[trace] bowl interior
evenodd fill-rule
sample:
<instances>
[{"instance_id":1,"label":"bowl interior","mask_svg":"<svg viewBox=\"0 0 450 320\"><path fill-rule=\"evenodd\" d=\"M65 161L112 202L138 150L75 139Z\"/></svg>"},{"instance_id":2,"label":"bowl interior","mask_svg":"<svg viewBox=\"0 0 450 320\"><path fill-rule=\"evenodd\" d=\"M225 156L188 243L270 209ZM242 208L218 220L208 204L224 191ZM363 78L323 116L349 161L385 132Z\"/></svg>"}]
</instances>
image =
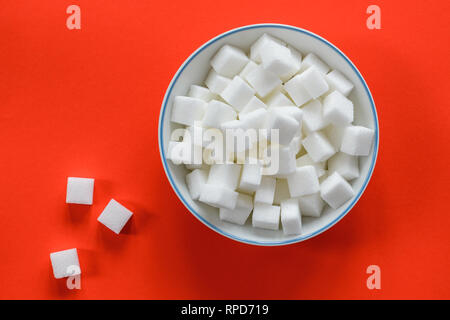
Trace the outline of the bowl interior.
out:
<instances>
[{"instance_id":1,"label":"bowl interior","mask_svg":"<svg viewBox=\"0 0 450 320\"><path fill-rule=\"evenodd\" d=\"M258 245L280 245L292 243L307 239L331 227L347 213L360 197L369 180L374 167L378 148L378 125L375 107L370 92L361 75L351 62L334 46L322 38L307 31L290 26L282 25L263 24L244 27L229 31L211 40L202 46L188 58L175 75L166 93L161 110L159 133L160 150L164 168L172 186L180 199L189 210L200 220L208 226L219 233L235 240ZM218 209L191 200L185 181L185 176L189 171L183 166L176 166L170 161L166 160L166 152L171 132L179 126L170 122L171 110L173 98L178 95L186 95L191 84L202 84L210 68L209 61L218 49L225 44L230 44L241 48L249 53L250 45L265 32L283 40L303 53L313 52L323 60L332 68L340 71L354 83L355 87L349 97L354 102L354 123L370 128L375 129L375 140L369 156L360 157L360 177L351 182L356 195L337 210L326 206L320 218L302 217L303 231L301 235L284 235L282 230L274 231L255 228L251 227L251 219L243 226L233 224L219 220Z\"/></svg>"}]
</instances>

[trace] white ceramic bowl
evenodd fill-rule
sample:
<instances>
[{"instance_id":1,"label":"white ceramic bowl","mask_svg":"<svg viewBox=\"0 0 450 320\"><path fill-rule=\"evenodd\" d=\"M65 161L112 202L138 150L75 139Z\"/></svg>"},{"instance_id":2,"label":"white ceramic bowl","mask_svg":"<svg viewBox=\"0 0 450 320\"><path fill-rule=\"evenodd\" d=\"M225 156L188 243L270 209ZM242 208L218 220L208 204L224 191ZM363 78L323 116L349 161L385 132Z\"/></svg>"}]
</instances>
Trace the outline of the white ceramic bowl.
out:
<instances>
[{"instance_id":1,"label":"white ceramic bowl","mask_svg":"<svg viewBox=\"0 0 450 320\"><path fill-rule=\"evenodd\" d=\"M359 199L368 183L375 165L378 149L378 142L379 136L377 115L373 99L368 87L360 73L350 60L335 46L323 38L308 31L292 26L276 24L260 24L241 27L224 33L207 42L194 52L181 66L173 78L166 92L162 105L159 123L159 147L164 169L169 180L175 192L181 201L192 214L206 225L218 233L234 240L256 245L282 245L294 243L308 239L326 230L338 222L342 217L346 215ZM185 182L185 176L188 172L184 166L176 166L165 158L170 134L177 125L170 122L170 118L173 98L178 95L186 95L191 84L202 84L210 68L209 61L219 48L225 44L230 44L241 48L248 52L251 44L263 33L267 33L283 40L304 53L313 52L321 58L332 68L340 71L354 83L355 87L349 97L353 101L355 108L355 114L354 123L360 125L374 129L375 135L373 146L369 156L360 158L360 177L351 182L356 195L338 209L333 209L327 206L319 218L302 218L303 230L302 235L284 235L282 230L275 231L252 228L250 220L243 226L233 224L219 220L218 210L191 199Z\"/></svg>"}]
</instances>

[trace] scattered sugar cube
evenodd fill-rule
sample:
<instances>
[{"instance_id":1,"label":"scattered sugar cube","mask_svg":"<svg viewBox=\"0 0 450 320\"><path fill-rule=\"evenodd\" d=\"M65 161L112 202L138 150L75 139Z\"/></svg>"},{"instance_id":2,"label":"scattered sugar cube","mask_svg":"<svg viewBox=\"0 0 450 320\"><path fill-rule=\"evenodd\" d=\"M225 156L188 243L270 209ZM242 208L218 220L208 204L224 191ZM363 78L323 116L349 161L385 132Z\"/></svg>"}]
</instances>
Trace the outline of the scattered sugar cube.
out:
<instances>
[{"instance_id":1,"label":"scattered sugar cube","mask_svg":"<svg viewBox=\"0 0 450 320\"><path fill-rule=\"evenodd\" d=\"M273 110L273 109L269 111L267 126L267 128L269 131L273 129L278 130L279 139L279 143L284 145L288 145L299 130L300 129L300 125L296 119L285 114ZM271 134L271 139L273 138Z\"/></svg>"},{"instance_id":2,"label":"scattered sugar cube","mask_svg":"<svg viewBox=\"0 0 450 320\"><path fill-rule=\"evenodd\" d=\"M331 157L335 152L333 147L325 136L322 132L312 132L302 141L303 145L305 149L308 153L311 158L314 162L320 162L325 161Z\"/></svg>"},{"instance_id":3,"label":"scattered sugar cube","mask_svg":"<svg viewBox=\"0 0 450 320\"><path fill-rule=\"evenodd\" d=\"M210 185L216 185L221 186L227 188L231 190L235 190L238 186L241 169L241 165L233 163L225 164L215 164L211 166L208 177L207 183Z\"/></svg>"},{"instance_id":4,"label":"scattered sugar cube","mask_svg":"<svg viewBox=\"0 0 450 320\"><path fill-rule=\"evenodd\" d=\"M205 170L199 169L195 169L190 173L186 175L186 181L188 189L192 199L194 200L198 200L202 191L203 187L206 185L208 177L208 172Z\"/></svg>"},{"instance_id":5,"label":"scattered sugar cube","mask_svg":"<svg viewBox=\"0 0 450 320\"><path fill-rule=\"evenodd\" d=\"M240 120L243 114L244 115L250 112L254 111L258 109L267 109L267 108L266 104L257 97L255 96L254 95L244 107L239 114Z\"/></svg>"},{"instance_id":6,"label":"scattered sugar cube","mask_svg":"<svg viewBox=\"0 0 450 320\"><path fill-rule=\"evenodd\" d=\"M322 183L320 187L320 193L323 200L327 203L333 208L336 209L338 208L353 197L354 193L353 189L349 183L338 173L334 172L325 179Z\"/></svg>"},{"instance_id":7,"label":"scattered sugar cube","mask_svg":"<svg viewBox=\"0 0 450 320\"><path fill-rule=\"evenodd\" d=\"M260 51L261 60L261 64L265 70L269 71L277 76L282 80L285 81L288 79L300 69L300 63L292 56L291 52L287 47L278 45L267 45Z\"/></svg>"},{"instance_id":8,"label":"scattered sugar cube","mask_svg":"<svg viewBox=\"0 0 450 320\"><path fill-rule=\"evenodd\" d=\"M257 94L262 97L266 96L278 87L282 86L281 85L281 81L277 75L259 66L258 66L246 76L246 79L251 86L255 89Z\"/></svg>"},{"instance_id":9,"label":"scattered sugar cube","mask_svg":"<svg viewBox=\"0 0 450 320\"><path fill-rule=\"evenodd\" d=\"M323 117L325 121L332 123L339 126L346 126L353 122L353 103L348 99L344 95L338 91L334 91L326 96L323 103Z\"/></svg>"},{"instance_id":10,"label":"scattered sugar cube","mask_svg":"<svg viewBox=\"0 0 450 320\"><path fill-rule=\"evenodd\" d=\"M296 166L299 167L310 165L314 167L316 171L316 173L319 178L325 174L325 162L314 162L309 155L310 154L306 154L296 159Z\"/></svg>"},{"instance_id":11,"label":"scattered sugar cube","mask_svg":"<svg viewBox=\"0 0 450 320\"><path fill-rule=\"evenodd\" d=\"M255 203L261 203L272 204L274 199L275 190L276 184L276 179L272 177L267 176L263 176L261 180L260 186L257 189L255 193L254 199Z\"/></svg>"},{"instance_id":12,"label":"scattered sugar cube","mask_svg":"<svg viewBox=\"0 0 450 320\"><path fill-rule=\"evenodd\" d=\"M108 228L115 232L118 235L122 229L131 217L133 213L115 200L111 199L100 215L97 220Z\"/></svg>"},{"instance_id":13,"label":"scattered sugar cube","mask_svg":"<svg viewBox=\"0 0 450 320\"><path fill-rule=\"evenodd\" d=\"M228 103L234 107L237 111L241 111L254 95L256 91L251 87L239 76L235 76L233 79L223 91L221 94L222 98Z\"/></svg>"},{"instance_id":14,"label":"scattered sugar cube","mask_svg":"<svg viewBox=\"0 0 450 320\"><path fill-rule=\"evenodd\" d=\"M266 103L267 105L272 107L281 106L295 106L295 104L283 93L279 91L275 91L267 97L266 98Z\"/></svg>"},{"instance_id":15,"label":"scattered sugar cube","mask_svg":"<svg viewBox=\"0 0 450 320\"><path fill-rule=\"evenodd\" d=\"M207 184L203 187L199 200L200 201L214 207L219 208L223 208L231 210L234 210L236 206L239 193L236 192L228 188L219 185Z\"/></svg>"},{"instance_id":16,"label":"scattered sugar cube","mask_svg":"<svg viewBox=\"0 0 450 320\"><path fill-rule=\"evenodd\" d=\"M250 58L254 61L258 63L261 63L261 51L265 50L268 46L275 46L277 45L286 46L286 43L281 40L271 36L267 34L264 34L259 38L251 45L250 52Z\"/></svg>"},{"instance_id":17,"label":"scattered sugar cube","mask_svg":"<svg viewBox=\"0 0 450 320\"><path fill-rule=\"evenodd\" d=\"M211 69L206 79L205 80L205 84L209 89L211 92L220 95L223 91L229 84L231 81L231 79L218 74L218 73L213 70L215 69Z\"/></svg>"},{"instance_id":18,"label":"scattered sugar cube","mask_svg":"<svg viewBox=\"0 0 450 320\"><path fill-rule=\"evenodd\" d=\"M217 97L217 95L213 93L207 88L201 86L195 85L191 85L187 95L189 97L197 98L203 100L203 101L208 102Z\"/></svg>"},{"instance_id":19,"label":"scattered sugar cube","mask_svg":"<svg viewBox=\"0 0 450 320\"><path fill-rule=\"evenodd\" d=\"M299 202L299 206L302 216L319 217L321 214L325 205L325 203L321 197L319 192L316 193L304 196L302 196L298 198Z\"/></svg>"},{"instance_id":20,"label":"scattered sugar cube","mask_svg":"<svg viewBox=\"0 0 450 320\"><path fill-rule=\"evenodd\" d=\"M312 66L314 66L321 74L325 75L330 70L329 66L313 53L308 53L305 57L302 62L301 69L303 71L307 69Z\"/></svg>"},{"instance_id":21,"label":"scattered sugar cube","mask_svg":"<svg viewBox=\"0 0 450 320\"><path fill-rule=\"evenodd\" d=\"M247 77L247 75L257 68L258 68L258 64L251 60L250 60L242 70L239 74L240 77L248 82Z\"/></svg>"},{"instance_id":22,"label":"scattered sugar cube","mask_svg":"<svg viewBox=\"0 0 450 320\"><path fill-rule=\"evenodd\" d=\"M206 106L206 104L203 100L196 98L181 96L175 96L174 100L171 117L171 121L173 122L190 126L194 125L194 121L199 121L203 118Z\"/></svg>"},{"instance_id":23,"label":"scattered sugar cube","mask_svg":"<svg viewBox=\"0 0 450 320\"><path fill-rule=\"evenodd\" d=\"M337 90L345 96L348 96L354 87L353 83L340 72L341 71L335 70L333 70L327 74L325 78L329 85L331 90L332 89Z\"/></svg>"},{"instance_id":24,"label":"scattered sugar cube","mask_svg":"<svg viewBox=\"0 0 450 320\"><path fill-rule=\"evenodd\" d=\"M292 70L292 72L284 77L283 80L283 81L287 81L288 80L293 76L300 70L302 61L302 54L296 49L290 45L287 45L287 46L290 51L292 57L296 66L296 68Z\"/></svg>"},{"instance_id":25,"label":"scattered sugar cube","mask_svg":"<svg viewBox=\"0 0 450 320\"><path fill-rule=\"evenodd\" d=\"M93 201L94 179L90 178L86 178L68 177L67 183L66 198L66 203L92 205Z\"/></svg>"},{"instance_id":26,"label":"scattered sugar cube","mask_svg":"<svg viewBox=\"0 0 450 320\"><path fill-rule=\"evenodd\" d=\"M233 108L225 103L215 100L211 100L207 105L203 119L201 124L205 127L219 128L221 123L237 119L237 114Z\"/></svg>"},{"instance_id":27,"label":"scattered sugar cube","mask_svg":"<svg viewBox=\"0 0 450 320\"><path fill-rule=\"evenodd\" d=\"M287 179L281 178L277 178L276 181L276 185L274 199L273 204L278 205L280 205L282 201L291 198L287 181Z\"/></svg>"},{"instance_id":28,"label":"scattered sugar cube","mask_svg":"<svg viewBox=\"0 0 450 320\"><path fill-rule=\"evenodd\" d=\"M340 150L342 142L342 138L344 133L345 127L342 127L333 125L329 125L323 130L330 143L332 144L336 152Z\"/></svg>"},{"instance_id":29,"label":"scattered sugar cube","mask_svg":"<svg viewBox=\"0 0 450 320\"><path fill-rule=\"evenodd\" d=\"M295 172L287 177L288 186L289 188L289 192L292 197L297 197L315 193L319 191L320 189L318 178L316 174L315 168L312 166L304 166L300 167L297 167Z\"/></svg>"},{"instance_id":30,"label":"scattered sugar cube","mask_svg":"<svg viewBox=\"0 0 450 320\"><path fill-rule=\"evenodd\" d=\"M311 94L306 90L305 84L305 80L304 76L301 75L303 74L298 74L284 84L284 88L289 95L297 106L301 106L311 100L312 98Z\"/></svg>"},{"instance_id":31,"label":"scattered sugar cube","mask_svg":"<svg viewBox=\"0 0 450 320\"><path fill-rule=\"evenodd\" d=\"M268 111L272 111L279 112L286 115L294 118L299 124L299 132L300 132L302 128L303 118L303 110L295 106L284 106L282 107L269 107Z\"/></svg>"},{"instance_id":32,"label":"scattered sugar cube","mask_svg":"<svg viewBox=\"0 0 450 320\"><path fill-rule=\"evenodd\" d=\"M244 192L251 193L256 191L261 184L262 176L262 168L260 163L255 164L247 163L243 165L243 167L239 185L239 190Z\"/></svg>"},{"instance_id":33,"label":"scattered sugar cube","mask_svg":"<svg viewBox=\"0 0 450 320\"><path fill-rule=\"evenodd\" d=\"M58 279L81 274L81 271L77 251L76 247L72 249L70 249L57 252L50 253L50 258L52 266L54 277Z\"/></svg>"},{"instance_id":34,"label":"scattered sugar cube","mask_svg":"<svg viewBox=\"0 0 450 320\"><path fill-rule=\"evenodd\" d=\"M273 146L272 151L278 154L278 169L276 173L274 174L278 177L285 177L290 174L294 173L296 168L296 161L295 154L292 149L288 146L284 146L278 145L277 146Z\"/></svg>"},{"instance_id":35,"label":"scattered sugar cube","mask_svg":"<svg viewBox=\"0 0 450 320\"><path fill-rule=\"evenodd\" d=\"M289 145L294 154L295 155L296 155L301 151L302 147L302 138L301 133L298 135L294 136L294 137L291 141Z\"/></svg>"},{"instance_id":36,"label":"scattered sugar cube","mask_svg":"<svg viewBox=\"0 0 450 320\"><path fill-rule=\"evenodd\" d=\"M315 99L327 92L329 88L328 84L321 73L314 66L309 68L303 72L299 75L301 83L311 97Z\"/></svg>"},{"instance_id":37,"label":"scattered sugar cube","mask_svg":"<svg viewBox=\"0 0 450 320\"><path fill-rule=\"evenodd\" d=\"M173 141L169 141L167 153L167 159L171 160L175 165L178 165L183 163L186 162L187 158L187 150L188 146L187 144L183 142Z\"/></svg>"},{"instance_id":38,"label":"scattered sugar cube","mask_svg":"<svg viewBox=\"0 0 450 320\"><path fill-rule=\"evenodd\" d=\"M344 178L347 180L351 180L359 177L358 157L346 154L347 153L339 152L332 157L328 160L328 170L330 173L337 172Z\"/></svg>"},{"instance_id":39,"label":"scattered sugar cube","mask_svg":"<svg viewBox=\"0 0 450 320\"><path fill-rule=\"evenodd\" d=\"M305 129L309 132L320 130L327 126L328 124L327 120L323 116L323 106L319 100L313 100L308 103L301 109L303 112L303 122Z\"/></svg>"},{"instance_id":40,"label":"scattered sugar cube","mask_svg":"<svg viewBox=\"0 0 450 320\"><path fill-rule=\"evenodd\" d=\"M252 218L252 223L253 227L275 230L279 230L280 212L280 207L265 203L256 203L255 201Z\"/></svg>"},{"instance_id":41,"label":"scattered sugar cube","mask_svg":"<svg viewBox=\"0 0 450 320\"><path fill-rule=\"evenodd\" d=\"M283 200L280 205L281 217L281 221L284 234L290 235L293 234L300 234L302 225L301 220L301 216L299 206L298 199L290 198L292 199Z\"/></svg>"},{"instance_id":42,"label":"scattered sugar cube","mask_svg":"<svg viewBox=\"0 0 450 320\"><path fill-rule=\"evenodd\" d=\"M371 149L373 141L374 134L374 130L360 126L349 126L345 128L344 133L342 139L341 151L351 155L360 156L367 156Z\"/></svg>"},{"instance_id":43,"label":"scattered sugar cube","mask_svg":"<svg viewBox=\"0 0 450 320\"><path fill-rule=\"evenodd\" d=\"M190 145L193 145L202 147L206 145L206 138L204 134L204 128L198 125L192 125L194 126L190 126L186 127L183 137L183 142L184 142Z\"/></svg>"},{"instance_id":44,"label":"scattered sugar cube","mask_svg":"<svg viewBox=\"0 0 450 320\"><path fill-rule=\"evenodd\" d=\"M240 49L236 47L227 44L220 48L216 54L211 60L211 65L217 73L226 77L230 78L238 74L245 66L249 60L246 54Z\"/></svg>"},{"instance_id":45,"label":"scattered sugar cube","mask_svg":"<svg viewBox=\"0 0 450 320\"><path fill-rule=\"evenodd\" d=\"M247 113L240 113L240 120L241 118L243 124L243 128L248 129L258 129L265 128L268 116L268 112L267 110L262 108L259 108L255 110Z\"/></svg>"},{"instance_id":46,"label":"scattered sugar cube","mask_svg":"<svg viewBox=\"0 0 450 320\"><path fill-rule=\"evenodd\" d=\"M243 194L239 194L237 200L236 206L234 210L231 210L223 208L219 208L219 215L220 219L226 221L237 224L241 225L245 224L246 221L250 214L253 209L253 201L251 196Z\"/></svg>"}]
</instances>

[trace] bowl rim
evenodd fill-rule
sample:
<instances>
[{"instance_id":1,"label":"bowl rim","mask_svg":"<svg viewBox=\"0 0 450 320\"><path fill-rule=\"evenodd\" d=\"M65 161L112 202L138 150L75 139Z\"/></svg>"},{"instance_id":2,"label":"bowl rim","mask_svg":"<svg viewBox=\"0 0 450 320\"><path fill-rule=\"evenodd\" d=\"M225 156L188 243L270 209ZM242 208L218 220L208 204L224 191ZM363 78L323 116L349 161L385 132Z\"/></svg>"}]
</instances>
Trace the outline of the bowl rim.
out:
<instances>
[{"instance_id":1,"label":"bowl rim","mask_svg":"<svg viewBox=\"0 0 450 320\"><path fill-rule=\"evenodd\" d=\"M378 153L379 145L379 128L377 112L372 95L364 79L359 71L353 63L343 52L330 42L322 37L302 28L284 24L270 23L262 23L258 24L247 25L232 29L216 36L203 44L186 59L174 75L164 96L160 113L158 128L158 138L159 150L164 170L173 190L186 208L199 220L205 225L214 231L226 237L239 242L253 245L264 246L279 246L292 244L304 241L314 237L329 229L342 219L353 207L357 203L368 184L373 173ZM166 159L163 144L163 121L168 101L173 88L179 77L189 63L201 52L214 43L232 34L247 30L260 28L277 28L286 29L302 33L312 37L322 42L327 45L344 58L361 81L369 98L373 116L375 121L375 129L373 153L369 171L362 186L353 200L340 215L324 226L312 233L305 236L299 235L298 237L287 240L279 241L259 241L251 240L239 237L222 230L218 227L208 221L193 209L181 194L174 181Z\"/></svg>"}]
</instances>

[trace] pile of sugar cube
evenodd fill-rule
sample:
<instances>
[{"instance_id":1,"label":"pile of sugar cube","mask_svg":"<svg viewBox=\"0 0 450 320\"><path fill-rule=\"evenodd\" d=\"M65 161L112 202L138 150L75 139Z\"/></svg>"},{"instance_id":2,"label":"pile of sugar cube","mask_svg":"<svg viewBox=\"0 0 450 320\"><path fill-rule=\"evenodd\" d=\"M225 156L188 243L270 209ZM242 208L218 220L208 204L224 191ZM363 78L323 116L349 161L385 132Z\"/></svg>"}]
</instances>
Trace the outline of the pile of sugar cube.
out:
<instances>
[{"instance_id":1,"label":"pile of sugar cube","mask_svg":"<svg viewBox=\"0 0 450 320\"><path fill-rule=\"evenodd\" d=\"M55 279L65 278L71 276L76 276L81 274L81 270L79 262L77 250L76 248L50 253L50 258ZM93 205L94 179L90 178L69 177L67 181L66 203L70 204L85 205ZM119 234L133 214L132 212L112 198L97 219L99 222L117 234Z\"/></svg>"},{"instance_id":2,"label":"pile of sugar cube","mask_svg":"<svg viewBox=\"0 0 450 320\"><path fill-rule=\"evenodd\" d=\"M175 96L171 111L171 121L181 127L183 134L172 134L167 151L167 158L177 165L185 165L190 171L186 176L186 183L192 199L217 208L221 220L242 225L251 217L253 227L275 230L280 229L280 223L285 234L301 234L302 216L319 217L326 205L338 209L355 195L350 181L359 177L359 156L369 156L374 136L374 130L353 124L354 116L354 104L348 97L355 85L340 71L332 69L314 53L303 54L291 45L266 33L251 45L249 54L234 46L227 44L220 48L210 61L211 69L202 85L192 84L185 96ZM250 138L248 143L229 152L227 148L220 157L213 157L206 132L245 132L252 130L264 130L265 134ZM275 171L268 173L264 169L267 160L259 152L255 157L242 154L259 145L263 139L272 152L278 154L278 165ZM279 134L276 140L268 132L274 130ZM202 132L199 139L195 134Z\"/></svg>"}]
</instances>

